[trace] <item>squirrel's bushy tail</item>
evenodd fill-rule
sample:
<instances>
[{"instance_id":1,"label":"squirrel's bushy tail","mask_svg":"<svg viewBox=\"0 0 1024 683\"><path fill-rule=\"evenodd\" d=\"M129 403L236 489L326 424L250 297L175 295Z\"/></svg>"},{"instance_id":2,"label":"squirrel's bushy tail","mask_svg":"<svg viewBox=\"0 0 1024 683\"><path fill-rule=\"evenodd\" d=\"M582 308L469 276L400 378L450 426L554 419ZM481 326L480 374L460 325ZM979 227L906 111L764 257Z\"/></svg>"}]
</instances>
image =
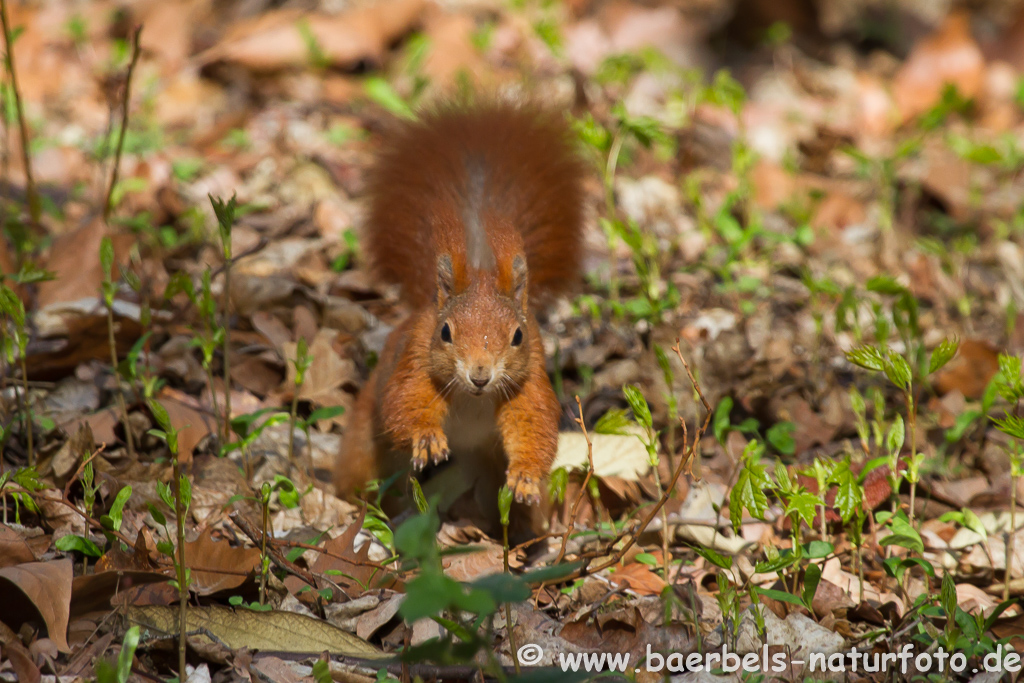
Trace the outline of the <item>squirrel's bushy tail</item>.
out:
<instances>
[{"instance_id":1,"label":"squirrel's bushy tail","mask_svg":"<svg viewBox=\"0 0 1024 683\"><path fill-rule=\"evenodd\" d=\"M378 278L401 285L403 298L414 306L424 305L434 297L436 282L436 259L439 251L465 249L465 235L481 225L493 239L502 240L512 229L519 233L527 260L530 301L535 305L567 290L577 279L581 260L585 168L576 151L575 139L561 114L531 105L491 102L473 105L447 104L425 114L417 122L403 122L387 132L376 164L367 179L368 212L363 235L364 249Z\"/></svg>"}]
</instances>

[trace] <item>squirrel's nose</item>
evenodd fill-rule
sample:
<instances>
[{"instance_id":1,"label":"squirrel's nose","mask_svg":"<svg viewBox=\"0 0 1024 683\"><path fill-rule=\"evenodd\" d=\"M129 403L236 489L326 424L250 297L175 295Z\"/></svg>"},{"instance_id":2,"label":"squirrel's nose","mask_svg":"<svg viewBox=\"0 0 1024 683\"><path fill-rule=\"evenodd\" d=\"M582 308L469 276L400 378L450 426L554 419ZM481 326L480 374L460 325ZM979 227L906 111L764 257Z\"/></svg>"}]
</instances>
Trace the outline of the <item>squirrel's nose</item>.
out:
<instances>
[{"instance_id":1,"label":"squirrel's nose","mask_svg":"<svg viewBox=\"0 0 1024 683\"><path fill-rule=\"evenodd\" d=\"M470 381L478 388L483 388L491 381L491 373L488 368L482 365L477 365L469 374Z\"/></svg>"}]
</instances>

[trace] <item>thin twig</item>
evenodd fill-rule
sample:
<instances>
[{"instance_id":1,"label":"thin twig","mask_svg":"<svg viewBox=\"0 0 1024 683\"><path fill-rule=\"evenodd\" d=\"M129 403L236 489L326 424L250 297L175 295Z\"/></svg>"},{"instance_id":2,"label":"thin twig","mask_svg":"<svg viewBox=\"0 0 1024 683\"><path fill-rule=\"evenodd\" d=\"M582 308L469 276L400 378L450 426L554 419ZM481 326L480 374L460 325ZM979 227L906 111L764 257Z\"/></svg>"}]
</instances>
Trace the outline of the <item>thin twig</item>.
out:
<instances>
[{"instance_id":1,"label":"thin twig","mask_svg":"<svg viewBox=\"0 0 1024 683\"><path fill-rule=\"evenodd\" d=\"M4 38L6 53L6 65L11 81L11 86L15 103L20 135L22 157L26 178L26 194L30 218L34 228L38 229L41 216L41 205L37 192L32 172L30 156L30 141L17 79L11 29L9 23L6 0L0 0L0 20L4 34Z\"/></svg>"},{"instance_id":2,"label":"thin twig","mask_svg":"<svg viewBox=\"0 0 1024 683\"><path fill-rule=\"evenodd\" d=\"M575 398L578 409L578 416L575 420L581 429L587 445L588 469L571 510L565 531L562 537L559 551L554 564L559 564L564 558L568 539L575 526L578 511L594 471L593 454L593 446L584 422L581 403L578 394Z\"/></svg>"},{"instance_id":3,"label":"thin twig","mask_svg":"<svg viewBox=\"0 0 1024 683\"><path fill-rule=\"evenodd\" d=\"M682 363L691 382L706 411L706 417L674 469L672 478L659 499L642 520L638 527L628 534L625 542L607 559L594 567L585 566L574 572L563 580L571 581L586 575L594 574L618 563L632 547L665 505L685 470L688 474L692 473L692 463L695 457L697 448L710 423L713 413L685 358L681 355L678 339L676 344L673 348ZM680 421L685 427L685 423L680 417ZM612 548L614 544L606 547Z\"/></svg>"},{"instance_id":4,"label":"thin twig","mask_svg":"<svg viewBox=\"0 0 1024 683\"><path fill-rule=\"evenodd\" d=\"M134 31L132 39L132 56L126 72L121 112L121 122L110 181L105 198L103 214L104 222L108 222L112 207L112 196L119 177L120 163L128 124L130 101L131 82L135 67L141 54L140 44L141 24Z\"/></svg>"}]
</instances>

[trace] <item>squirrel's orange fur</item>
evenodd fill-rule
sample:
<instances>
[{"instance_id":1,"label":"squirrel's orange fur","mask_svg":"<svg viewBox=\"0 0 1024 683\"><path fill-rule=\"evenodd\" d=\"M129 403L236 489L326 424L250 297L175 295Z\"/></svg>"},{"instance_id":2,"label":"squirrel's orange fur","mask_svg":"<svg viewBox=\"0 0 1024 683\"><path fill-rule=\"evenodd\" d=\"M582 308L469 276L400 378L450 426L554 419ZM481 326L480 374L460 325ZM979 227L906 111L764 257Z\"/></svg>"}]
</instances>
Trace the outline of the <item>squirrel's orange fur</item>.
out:
<instances>
[{"instance_id":1,"label":"squirrel's orange fur","mask_svg":"<svg viewBox=\"0 0 1024 683\"><path fill-rule=\"evenodd\" d=\"M541 496L540 486L555 456L560 407L547 376L542 342L534 312L541 303L566 290L578 275L581 248L583 168L561 116L532 107L492 103L476 107L448 106L390 132L367 182L368 214L362 242L376 277L400 285L402 296L414 312L390 336L351 416L335 481L341 494L351 494L369 479L392 473L411 462L416 469L448 459L449 454L492 462L504 476L492 480L495 488L506 481L518 501L536 504Z\"/></svg>"}]
</instances>

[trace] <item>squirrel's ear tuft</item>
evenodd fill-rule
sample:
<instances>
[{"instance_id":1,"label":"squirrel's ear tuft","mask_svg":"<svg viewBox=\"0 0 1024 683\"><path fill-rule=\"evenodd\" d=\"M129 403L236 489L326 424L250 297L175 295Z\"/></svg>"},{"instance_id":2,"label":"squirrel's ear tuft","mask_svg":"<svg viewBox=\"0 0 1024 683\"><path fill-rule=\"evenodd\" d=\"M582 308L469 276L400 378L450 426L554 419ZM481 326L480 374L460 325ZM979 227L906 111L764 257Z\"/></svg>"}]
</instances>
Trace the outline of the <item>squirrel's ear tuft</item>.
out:
<instances>
[{"instance_id":1,"label":"squirrel's ear tuft","mask_svg":"<svg viewBox=\"0 0 1024 683\"><path fill-rule=\"evenodd\" d=\"M515 256L512 262L512 295L514 299L521 307L524 311L527 310L528 274L526 261L524 256L520 254Z\"/></svg>"},{"instance_id":2,"label":"squirrel's ear tuft","mask_svg":"<svg viewBox=\"0 0 1024 683\"><path fill-rule=\"evenodd\" d=\"M443 308L448 298L454 293L455 282L453 265L451 256L446 254L438 257L437 268L437 290L438 306Z\"/></svg>"}]
</instances>

